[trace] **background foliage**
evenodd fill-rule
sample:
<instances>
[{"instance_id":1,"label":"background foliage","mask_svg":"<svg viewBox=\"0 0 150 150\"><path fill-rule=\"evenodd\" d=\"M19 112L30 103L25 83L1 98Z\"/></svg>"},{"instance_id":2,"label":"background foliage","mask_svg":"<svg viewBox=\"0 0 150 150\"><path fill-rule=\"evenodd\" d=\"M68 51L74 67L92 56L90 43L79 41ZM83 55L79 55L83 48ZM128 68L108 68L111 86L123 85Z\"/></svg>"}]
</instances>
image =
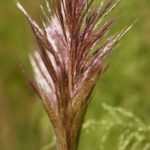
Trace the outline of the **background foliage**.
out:
<instances>
[{"instance_id":1,"label":"background foliage","mask_svg":"<svg viewBox=\"0 0 150 150\"><path fill-rule=\"evenodd\" d=\"M115 116L120 118L124 125L130 125L130 123L137 124L129 133L134 133L134 129L144 128L145 132L138 135L146 137L146 143L150 142L150 136L148 132L150 123L150 72L150 0L122 0L122 1L115 11L113 12L112 16L119 16L120 18L114 26L112 31L113 33L129 25L137 18L140 20L121 42L121 44L113 54L109 60L111 66L108 72L99 81L94 93L93 100L90 104L86 119L85 130L83 128L79 150L85 149L88 150L94 149L95 150L116 150L118 142L117 137L123 136L126 132L125 128L119 124L119 120L113 120L112 112L115 108ZM48 118L39 100L26 81L19 68L16 59L18 56L26 68L32 76L32 72L28 57L28 53L37 48L30 28L25 18L15 5L13 0L0 0L0 150L46 150L50 146L52 150L55 149L51 128ZM33 0L22 0L21 2L32 16L39 21L40 10L37 1ZM103 121L108 124L103 126L109 128L110 123L114 125L108 133L107 142L103 145L106 147L101 148L101 138L107 133L99 123ZM118 107L121 107L124 112L131 112L135 116L143 123L138 125L133 119L128 116L126 120L123 115L117 111ZM149 150L149 145L145 148L142 144L139 150ZM135 139L129 143L130 148L135 148L131 146L132 144L139 140ZM129 146L124 149L118 148L118 150L129 150ZM90 120L94 121L89 125ZM129 134L126 135L129 139ZM102 102L104 109L102 108Z\"/></svg>"}]
</instances>

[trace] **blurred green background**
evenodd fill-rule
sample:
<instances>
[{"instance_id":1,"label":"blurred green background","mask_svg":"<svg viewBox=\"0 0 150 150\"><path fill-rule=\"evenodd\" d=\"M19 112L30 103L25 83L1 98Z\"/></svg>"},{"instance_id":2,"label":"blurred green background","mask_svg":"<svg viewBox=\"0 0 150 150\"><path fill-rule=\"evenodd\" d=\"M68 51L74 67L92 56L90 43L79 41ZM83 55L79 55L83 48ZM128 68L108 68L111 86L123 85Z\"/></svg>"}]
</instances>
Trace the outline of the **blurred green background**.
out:
<instances>
[{"instance_id":1,"label":"blurred green background","mask_svg":"<svg viewBox=\"0 0 150 150\"><path fill-rule=\"evenodd\" d=\"M26 19L20 11L16 7L13 0L0 0L0 150L41 150L42 148L53 140L51 127L47 116L39 100L29 85L19 69L17 62L17 56L21 59L27 71L32 75L32 71L28 57L29 52L37 48L30 28ZM125 37L121 42L121 44L113 54L109 60L111 66L107 73L100 79L96 87L93 98L86 117L86 120L92 119L101 120L101 118L110 119L106 117L106 112L102 109L101 105L103 102L115 107L121 107L131 112L141 119L145 124L150 125L150 0L123 0L112 15L115 16L119 16L120 18L114 26L112 32L120 31L123 28L131 24L136 18L140 18L138 22ZM79 149L93 150L100 150L98 146L99 141L98 138L99 129L98 127L94 133L87 136L84 132L82 136ZM34 18L38 20L38 14L41 14L36 0L23 0L20 1L31 15ZM109 145L106 150L112 150L112 144ZM113 139L117 133L111 135ZM49 149L56 149L53 147ZM150 138L148 139L150 143Z\"/></svg>"}]
</instances>

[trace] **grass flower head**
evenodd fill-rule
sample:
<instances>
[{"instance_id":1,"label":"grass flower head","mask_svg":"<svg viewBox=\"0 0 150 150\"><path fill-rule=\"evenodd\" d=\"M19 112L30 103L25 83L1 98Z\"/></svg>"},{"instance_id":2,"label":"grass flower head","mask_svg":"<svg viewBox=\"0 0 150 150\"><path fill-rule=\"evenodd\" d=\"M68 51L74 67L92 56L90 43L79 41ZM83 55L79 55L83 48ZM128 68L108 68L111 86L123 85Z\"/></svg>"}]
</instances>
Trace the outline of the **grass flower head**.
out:
<instances>
[{"instance_id":1,"label":"grass flower head","mask_svg":"<svg viewBox=\"0 0 150 150\"><path fill-rule=\"evenodd\" d=\"M122 30L118 35L112 35L107 38L106 37L112 25L115 21L115 19L107 21L104 20L106 16L110 14L113 9L119 4L120 0L107 0L109 1L102 0L98 3L97 1L93 0L45 0L46 6L46 11L40 3L40 7L46 19L46 22L42 21L42 28L32 19L18 1L17 4L18 8L26 15L36 39L39 49L30 55L31 62L35 75L36 85L25 72L21 64L20 64L23 71L33 88L41 99L51 121L56 137L58 150L76 150L78 143L81 129L88 105L91 99L91 95L96 84L101 75L107 70L108 66L104 67L105 62L117 45L119 41L131 27L125 30ZM103 43L99 44L102 39Z\"/></svg>"}]
</instances>

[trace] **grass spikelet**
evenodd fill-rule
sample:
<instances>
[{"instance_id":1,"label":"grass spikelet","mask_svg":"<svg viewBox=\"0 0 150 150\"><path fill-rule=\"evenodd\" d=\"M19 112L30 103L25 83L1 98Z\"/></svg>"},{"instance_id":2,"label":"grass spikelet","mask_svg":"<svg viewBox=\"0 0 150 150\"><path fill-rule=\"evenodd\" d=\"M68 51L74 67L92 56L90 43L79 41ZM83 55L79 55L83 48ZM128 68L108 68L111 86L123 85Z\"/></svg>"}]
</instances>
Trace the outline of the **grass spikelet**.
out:
<instances>
[{"instance_id":1,"label":"grass spikelet","mask_svg":"<svg viewBox=\"0 0 150 150\"><path fill-rule=\"evenodd\" d=\"M107 2L103 0L98 4L98 7L94 7L98 3L94 0L45 0L47 10L40 4L39 4L46 21L42 21L42 28L28 15L27 11L23 8L19 2L16 3L18 7L24 14L28 20L38 45L39 49L32 54L30 56L31 63L35 74L35 79L38 85L35 85L25 72L20 62L19 63L25 75L33 88L42 100L42 101L52 123L56 137L57 145L57 150L76 150L78 145L79 138L82 125L92 93L97 82L103 73L107 71L108 67L104 67L106 61L116 47L117 47L120 40L128 31L132 26L122 31L117 35L110 35L95 51L94 49L102 39L107 36L116 19L105 21L106 16L108 16L115 7L119 4L121 0L110 0Z\"/></svg>"}]
</instances>

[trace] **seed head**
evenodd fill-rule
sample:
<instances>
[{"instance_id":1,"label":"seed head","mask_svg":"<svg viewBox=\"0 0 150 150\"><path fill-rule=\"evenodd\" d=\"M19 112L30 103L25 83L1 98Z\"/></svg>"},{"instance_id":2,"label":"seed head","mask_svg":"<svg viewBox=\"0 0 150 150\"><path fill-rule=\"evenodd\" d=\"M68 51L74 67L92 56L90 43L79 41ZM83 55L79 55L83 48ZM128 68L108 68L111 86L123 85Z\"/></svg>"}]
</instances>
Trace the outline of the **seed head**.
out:
<instances>
[{"instance_id":1,"label":"seed head","mask_svg":"<svg viewBox=\"0 0 150 150\"><path fill-rule=\"evenodd\" d=\"M115 7L119 4L121 0L109 0L107 3L103 0L98 5L98 2L94 0L49 0L49 2L45 0L46 6L46 11L40 3L40 6L46 20L46 22L42 21L42 27L39 27L36 23L28 14L18 1L17 4L18 8L26 15L36 39L39 49L30 55L31 62L35 75L36 85L25 72L20 62L20 65L25 75L33 88L42 100L44 106L48 114L58 141L58 149L66 149L63 147L68 147L68 150L73 150L77 147L78 139L86 111L89 103L91 99L91 95L98 80L104 72L108 69L108 65L104 67L106 61L118 44L118 42L132 26L125 30L123 30L118 34L112 35L107 38L106 37L110 30L112 25L116 20L116 19L105 21L106 16L108 16ZM98 44L103 40L103 44Z\"/></svg>"}]
</instances>

